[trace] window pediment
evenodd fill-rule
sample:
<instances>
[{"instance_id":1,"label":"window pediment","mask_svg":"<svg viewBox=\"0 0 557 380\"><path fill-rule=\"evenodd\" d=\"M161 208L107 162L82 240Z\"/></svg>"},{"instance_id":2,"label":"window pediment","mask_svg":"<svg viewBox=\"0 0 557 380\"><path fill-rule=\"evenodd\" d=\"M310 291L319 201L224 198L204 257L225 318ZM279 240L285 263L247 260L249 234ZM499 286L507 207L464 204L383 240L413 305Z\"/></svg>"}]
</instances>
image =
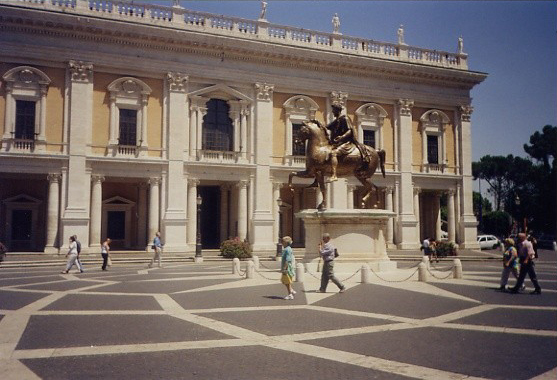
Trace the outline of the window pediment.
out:
<instances>
[{"instance_id":1,"label":"window pediment","mask_svg":"<svg viewBox=\"0 0 557 380\"><path fill-rule=\"evenodd\" d=\"M288 115L305 115L309 119L314 119L316 111L320 108L314 100L307 96L301 95L297 95L288 99L283 105L285 110Z\"/></svg>"},{"instance_id":2,"label":"window pediment","mask_svg":"<svg viewBox=\"0 0 557 380\"><path fill-rule=\"evenodd\" d=\"M420 118L421 125L423 130L434 132L442 132L446 126L450 121L449 117L442 111L438 110L431 110L424 113Z\"/></svg>"},{"instance_id":3,"label":"window pediment","mask_svg":"<svg viewBox=\"0 0 557 380\"><path fill-rule=\"evenodd\" d=\"M5 204L13 203L24 204L34 204L38 205L42 202L38 199L25 194L19 194L19 195L5 199L3 202Z\"/></svg>"},{"instance_id":4,"label":"window pediment","mask_svg":"<svg viewBox=\"0 0 557 380\"><path fill-rule=\"evenodd\" d=\"M115 196L110 198L103 201L102 203L106 205L123 205L132 206L136 203L132 201L127 199L120 196Z\"/></svg>"},{"instance_id":5,"label":"window pediment","mask_svg":"<svg viewBox=\"0 0 557 380\"><path fill-rule=\"evenodd\" d=\"M13 86L19 88L29 88L36 89L41 87L48 86L51 82L50 78L44 73L40 70L30 66L21 66L10 69L2 77L5 82L9 83Z\"/></svg>"},{"instance_id":6,"label":"window pediment","mask_svg":"<svg viewBox=\"0 0 557 380\"><path fill-rule=\"evenodd\" d=\"M148 95L153 91L147 84L140 80L136 78L130 77L124 77L116 80L109 84L108 89L111 93L115 95L120 97L133 98L138 98L144 95Z\"/></svg>"},{"instance_id":7,"label":"window pediment","mask_svg":"<svg viewBox=\"0 0 557 380\"><path fill-rule=\"evenodd\" d=\"M192 92L187 95L190 97L197 97L209 99L212 98L228 101L234 101L232 100L252 102L252 99L242 93L241 92L223 84L217 84L201 89Z\"/></svg>"},{"instance_id":8,"label":"window pediment","mask_svg":"<svg viewBox=\"0 0 557 380\"><path fill-rule=\"evenodd\" d=\"M355 113L360 121L374 121L378 122L383 119L388 115L385 109L379 105L374 103L368 103L361 106L357 109Z\"/></svg>"}]
</instances>

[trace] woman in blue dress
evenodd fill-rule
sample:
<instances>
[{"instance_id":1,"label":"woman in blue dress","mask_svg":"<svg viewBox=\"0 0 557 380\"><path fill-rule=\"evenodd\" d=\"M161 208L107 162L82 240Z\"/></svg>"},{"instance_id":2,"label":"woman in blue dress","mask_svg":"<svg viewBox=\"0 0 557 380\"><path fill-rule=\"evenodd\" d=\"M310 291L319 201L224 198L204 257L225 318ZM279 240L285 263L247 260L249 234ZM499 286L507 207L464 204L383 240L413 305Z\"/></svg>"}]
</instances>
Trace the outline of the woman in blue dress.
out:
<instances>
[{"instance_id":1,"label":"woman in blue dress","mask_svg":"<svg viewBox=\"0 0 557 380\"><path fill-rule=\"evenodd\" d=\"M282 274L281 278L281 282L287 287L288 295L283 299L289 300L294 299L294 296L296 293L292 287L292 285L294 274L293 261L294 259L291 246L292 244L292 240L290 236L285 236L282 240L283 248L282 252L281 269Z\"/></svg>"}]
</instances>

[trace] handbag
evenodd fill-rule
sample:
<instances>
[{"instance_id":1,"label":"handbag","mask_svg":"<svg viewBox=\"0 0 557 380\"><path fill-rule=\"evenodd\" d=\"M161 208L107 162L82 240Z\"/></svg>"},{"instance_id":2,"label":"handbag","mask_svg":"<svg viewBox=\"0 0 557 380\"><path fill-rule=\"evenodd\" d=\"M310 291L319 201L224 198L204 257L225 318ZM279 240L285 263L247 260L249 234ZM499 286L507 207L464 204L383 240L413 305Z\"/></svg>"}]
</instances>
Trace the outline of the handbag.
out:
<instances>
[{"instance_id":1,"label":"handbag","mask_svg":"<svg viewBox=\"0 0 557 380\"><path fill-rule=\"evenodd\" d=\"M334 252L334 257L337 258L339 257L339 254L337 249L335 247Z\"/></svg>"},{"instance_id":2,"label":"handbag","mask_svg":"<svg viewBox=\"0 0 557 380\"><path fill-rule=\"evenodd\" d=\"M153 250L157 248L155 247L157 246L153 245L151 247Z\"/></svg>"}]
</instances>

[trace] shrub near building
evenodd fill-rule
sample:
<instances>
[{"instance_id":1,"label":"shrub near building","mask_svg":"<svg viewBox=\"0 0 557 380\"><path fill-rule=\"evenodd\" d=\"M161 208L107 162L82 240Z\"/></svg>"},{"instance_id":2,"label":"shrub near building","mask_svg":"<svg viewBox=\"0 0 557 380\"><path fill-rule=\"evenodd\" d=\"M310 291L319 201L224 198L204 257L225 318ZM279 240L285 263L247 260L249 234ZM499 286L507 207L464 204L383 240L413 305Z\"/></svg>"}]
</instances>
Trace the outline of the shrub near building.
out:
<instances>
[{"instance_id":1,"label":"shrub near building","mask_svg":"<svg viewBox=\"0 0 557 380\"><path fill-rule=\"evenodd\" d=\"M226 258L236 258L243 259L252 257L252 253L250 243L241 241L238 237L234 239L226 240L222 242L220 247L221 255Z\"/></svg>"}]
</instances>

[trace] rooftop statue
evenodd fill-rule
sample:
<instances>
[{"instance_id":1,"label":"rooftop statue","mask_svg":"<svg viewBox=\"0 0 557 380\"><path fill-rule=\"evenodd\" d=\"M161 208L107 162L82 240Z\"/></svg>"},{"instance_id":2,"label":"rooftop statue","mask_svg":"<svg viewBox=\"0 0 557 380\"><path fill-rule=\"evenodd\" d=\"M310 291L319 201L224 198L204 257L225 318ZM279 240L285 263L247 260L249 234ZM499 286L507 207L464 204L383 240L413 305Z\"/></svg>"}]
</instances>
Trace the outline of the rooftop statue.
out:
<instances>
[{"instance_id":1,"label":"rooftop statue","mask_svg":"<svg viewBox=\"0 0 557 380\"><path fill-rule=\"evenodd\" d=\"M338 34L340 29L340 19L337 13L335 13L332 19L333 29L333 33Z\"/></svg>"},{"instance_id":2,"label":"rooftop statue","mask_svg":"<svg viewBox=\"0 0 557 380\"><path fill-rule=\"evenodd\" d=\"M336 119L326 127L316 120L312 120L304 122L298 133L298 139L302 141L308 141L306 151L306 170L289 173L289 186L292 190L292 183L293 177L314 178L314 182L310 187L319 186L323 200L319 205L317 209L322 210L327 208L327 192L325 184L325 176L330 176L329 181L335 181L338 176L342 177L355 176L364 186L365 195L362 200L361 207L365 207L375 186L367 180L372 177L379 166L384 178L385 174L384 164L385 160L385 150L376 150L372 147L359 143L355 137L355 130L348 117L339 114L343 107L333 104L333 113ZM331 129L331 136L327 133Z\"/></svg>"}]
</instances>

